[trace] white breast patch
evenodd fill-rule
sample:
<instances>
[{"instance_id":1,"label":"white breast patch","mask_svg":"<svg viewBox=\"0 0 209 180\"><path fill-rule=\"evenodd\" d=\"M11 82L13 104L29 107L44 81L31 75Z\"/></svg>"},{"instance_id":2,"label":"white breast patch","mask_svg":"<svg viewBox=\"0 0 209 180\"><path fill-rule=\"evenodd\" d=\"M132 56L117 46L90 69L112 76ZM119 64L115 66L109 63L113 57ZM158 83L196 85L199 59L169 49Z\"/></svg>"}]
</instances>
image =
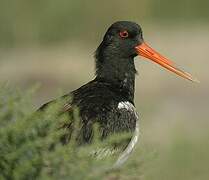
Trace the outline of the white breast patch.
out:
<instances>
[{"instance_id":1,"label":"white breast patch","mask_svg":"<svg viewBox=\"0 0 209 180\"><path fill-rule=\"evenodd\" d=\"M118 105L118 109L125 109L129 111L133 111L134 113L135 109L135 106L134 108L133 104L128 101L123 101L125 102L119 102Z\"/></svg>"}]
</instances>

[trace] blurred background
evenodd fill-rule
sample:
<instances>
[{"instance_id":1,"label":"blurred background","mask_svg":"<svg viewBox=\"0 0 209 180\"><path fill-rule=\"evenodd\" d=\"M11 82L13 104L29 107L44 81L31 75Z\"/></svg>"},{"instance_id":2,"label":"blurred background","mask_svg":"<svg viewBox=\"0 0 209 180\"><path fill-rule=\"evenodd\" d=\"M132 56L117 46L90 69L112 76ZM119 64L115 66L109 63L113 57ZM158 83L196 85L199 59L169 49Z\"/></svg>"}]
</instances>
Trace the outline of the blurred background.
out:
<instances>
[{"instance_id":1,"label":"blurred background","mask_svg":"<svg viewBox=\"0 0 209 180\"><path fill-rule=\"evenodd\" d=\"M201 83L192 83L164 70L157 65L140 58L136 58L136 67L139 73L136 79L136 94L135 101L141 120L142 141L138 148L144 148L151 152L157 152L157 160L151 160L151 167L142 172L141 179L209 179L209 173L209 70L208 52L209 48L209 0L177 0L173 1L163 0L134 0L130 1L108 0L104 1L68 0L0 0L0 83L6 82L13 86L17 86L23 89L28 88L37 83L41 85L34 99L34 109L47 101L60 95L60 88L64 94L78 87L94 78L94 62L93 55L106 30L114 21L123 20L130 20L138 23L143 27L144 38L151 46L183 67L199 79Z\"/></svg>"}]
</instances>

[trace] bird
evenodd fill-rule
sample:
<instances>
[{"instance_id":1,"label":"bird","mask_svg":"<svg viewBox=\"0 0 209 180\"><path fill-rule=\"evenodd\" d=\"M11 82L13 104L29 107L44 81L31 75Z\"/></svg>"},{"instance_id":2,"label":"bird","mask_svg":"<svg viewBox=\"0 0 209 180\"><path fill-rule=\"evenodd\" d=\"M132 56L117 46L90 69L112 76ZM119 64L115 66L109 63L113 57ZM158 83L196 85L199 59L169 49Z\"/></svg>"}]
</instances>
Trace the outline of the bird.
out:
<instances>
[{"instance_id":1,"label":"bird","mask_svg":"<svg viewBox=\"0 0 209 180\"><path fill-rule=\"evenodd\" d=\"M63 105L62 112L65 113L71 113L76 106L79 110L79 115L81 123L81 128L80 128L77 140L79 144L87 144L92 142L93 134L93 127L96 122L99 126L99 134L101 139L105 139L111 135L114 134L127 132L132 134L131 138L125 144L114 166L120 166L126 161L138 142L140 134L140 127L139 122L140 120L134 103L135 79L137 72L135 65L135 57L139 55L148 59L156 63L170 71L188 80L195 82L198 81L192 75L178 67L173 62L156 51L145 42L143 36L141 26L134 22L128 21L117 21L108 28L102 40L95 53L95 78L81 87L66 94L62 97L71 97L71 99ZM57 100L53 100L47 103L46 103L39 108L43 110L49 105ZM73 131L71 122L66 127L68 128L70 133Z\"/></svg>"}]
</instances>

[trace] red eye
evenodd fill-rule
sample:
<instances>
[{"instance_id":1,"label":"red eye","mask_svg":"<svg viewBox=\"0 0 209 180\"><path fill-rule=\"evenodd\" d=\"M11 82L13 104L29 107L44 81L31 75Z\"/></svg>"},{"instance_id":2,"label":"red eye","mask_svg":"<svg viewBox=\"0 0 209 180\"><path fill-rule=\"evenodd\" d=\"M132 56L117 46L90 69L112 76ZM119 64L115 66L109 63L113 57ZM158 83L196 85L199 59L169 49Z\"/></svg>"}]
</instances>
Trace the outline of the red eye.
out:
<instances>
[{"instance_id":1,"label":"red eye","mask_svg":"<svg viewBox=\"0 0 209 180\"><path fill-rule=\"evenodd\" d=\"M125 31L121 31L119 34L121 38L126 38L130 35L129 34L125 29Z\"/></svg>"}]
</instances>

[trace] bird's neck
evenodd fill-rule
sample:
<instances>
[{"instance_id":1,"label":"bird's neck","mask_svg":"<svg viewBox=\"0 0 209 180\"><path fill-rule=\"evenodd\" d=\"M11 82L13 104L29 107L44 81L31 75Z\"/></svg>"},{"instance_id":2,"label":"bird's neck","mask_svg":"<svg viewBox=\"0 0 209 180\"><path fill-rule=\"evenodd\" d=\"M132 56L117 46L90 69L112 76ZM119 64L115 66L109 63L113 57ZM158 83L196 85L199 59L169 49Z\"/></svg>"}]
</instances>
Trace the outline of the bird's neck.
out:
<instances>
[{"instance_id":1,"label":"bird's neck","mask_svg":"<svg viewBox=\"0 0 209 180\"><path fill-rule=\"evenodd\" d=\"M97 59L96 62L96 79L107 82L112 84L113 87L116 87L117 91L121 92L125 97L123 97L128 99L126 100L134 101L135 81L135 76L136 72L134 62L134 58L131 57L127 58L123 58L115 56L113 57L108 56L106 57L103 56L102 59ZM99 58L101 57L96 57Z\"/></svg>"}]
</instances>

